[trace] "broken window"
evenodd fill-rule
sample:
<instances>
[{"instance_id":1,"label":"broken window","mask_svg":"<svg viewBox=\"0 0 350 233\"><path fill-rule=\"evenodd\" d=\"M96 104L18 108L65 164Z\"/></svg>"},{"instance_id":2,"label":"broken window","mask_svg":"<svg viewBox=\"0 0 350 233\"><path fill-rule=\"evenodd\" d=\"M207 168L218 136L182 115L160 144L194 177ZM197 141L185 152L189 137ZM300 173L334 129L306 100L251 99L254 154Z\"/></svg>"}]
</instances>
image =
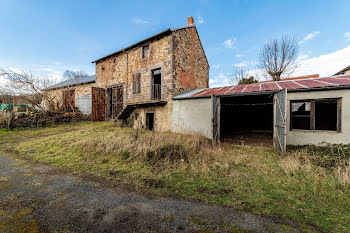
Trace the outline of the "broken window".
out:
<instances>
[{"instance_id":1,"label":"broken window","mask_svg":"<svg viewBox=\"0 0 350 233\"><path fill-rule=\"evenodd\" d=\"M305 100L291 101L291 122L290 129L317 130L321 130L340 131L340 99L317 99L315 100Z\"/></svg>"},{"instance_id":2,"label":"broken window","mask_svg":"<svg viewBox=\"0 0 350 233\"><path fill-rule=\"evenodd\" d=\"M142 47L142 59L147 59L149 56L149 45L146 45Z\"/></svg>"},{"instance_id":3,"label":"broken window","mask_svg":"<svg viewBox=\"0 0 350 233\"><path fill-rule=\"evenodd\" d=\"M139 73L135 74L133 76L133 94L137 94L141 92L141 74Z\"/></svg>"}]
</instances>

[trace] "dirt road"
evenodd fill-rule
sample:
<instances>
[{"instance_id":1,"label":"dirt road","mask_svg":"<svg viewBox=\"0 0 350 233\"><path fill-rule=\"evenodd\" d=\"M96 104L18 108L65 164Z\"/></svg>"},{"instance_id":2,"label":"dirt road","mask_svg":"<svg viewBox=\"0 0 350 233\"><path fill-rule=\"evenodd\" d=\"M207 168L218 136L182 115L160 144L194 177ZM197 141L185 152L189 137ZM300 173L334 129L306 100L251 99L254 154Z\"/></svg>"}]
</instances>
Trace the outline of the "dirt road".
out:
<instances>
[{"instance_id":1,"label":"dirt road","mask_svg":"<svg viewBox=\"0 0 350 233\"><path fill-rule=\"evenodd\" d=\"M38 164L29 164L12 160L6 156L0 154L0 232L301 232L292 221L281 220L240 212L234 209L180 198L154 198L120 187L109 188L96 182L58 172L49 166Z\"/></svg>"}]
</instances>

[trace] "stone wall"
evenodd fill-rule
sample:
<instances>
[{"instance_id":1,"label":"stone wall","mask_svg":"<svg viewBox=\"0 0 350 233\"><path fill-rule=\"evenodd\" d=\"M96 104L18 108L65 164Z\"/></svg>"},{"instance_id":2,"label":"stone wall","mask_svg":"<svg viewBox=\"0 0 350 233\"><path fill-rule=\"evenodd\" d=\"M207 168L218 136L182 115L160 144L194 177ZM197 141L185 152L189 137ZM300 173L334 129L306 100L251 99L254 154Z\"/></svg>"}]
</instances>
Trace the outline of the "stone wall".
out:
<instances>
[{"instance_id":1,"label":"stone wall","mask_svg":"<svg viewBox=\"0 0 350 233\"><path fill-rule=\"evenodd\" d=\"M207 88L209 80L209 66L197 31L195 27L191 27L179 30L178 30L173 33L174 41L174 80L177 91L182 91L186 90L193 89Z\"/></svg>"},{"instance_id":2,"label":"stone wall","mask_svg":"<svg viewBox=\"0 0 350 233\"><path fill-rule=\"evenodd\" d=\"M142 46L137 47L126 52L112 56L96 64L96 75L97 85L100 87L106 88L111 85L122 84L124 85L124 103L132 103L145 101L149 101L151 97L151 71L155 69L161 68L162 76L162 87L163 99L168 99L170 91L172 88L172 68L171 64L172 58L172 43L171 36L169 35L149 42L150 50L148 59L142 59L141 56ZM141 93L135 94L133 92L133 75L137 73L141 73Z\"/></svg>"},{"instance_id":3,"label":"stone wall","mask_svg":"<svg viewBox=\"0 0 350 233\"><path fill-rule=\"evenodd\" d=\"M146 128L146 113L154 113L154 130L160 132L167 131L171 130L172 106L172 100L165 105L166 106L148 107L142 108L138 108L134 110L134 116L138 116L134 119L134 128Z\"/></svg>"},{"instance_id":4,"label":"stone wall","mask_svg":"<svg viewBox=\"0 0 350 233\"><path fill-rule=\"evenodd\" d=\"M93 87L97 85L95 83L91 83L89 84L79 85L70 87L62 88L46 91L45 94L51 99L55 102L54 103L56 109L61 107L62 106L63 96L63 91L75 89L75 104L77 104L77 99L79 96L90 95L91 95L91 87ZM42 103L44 104L46 109L50 108L49 107L47 102L45 101Z\"/></svg>"},{"instance_id":5,"label":"stone wall","mask_svg":"<svg viewBox=\"0 0 350 233\"><path fill-rule=\"evenodd\" d=\"M96 63L96 82L97 86L104 88L114 85L122 84L124 87L124 105L131 103L147 102L151 100L152 81L152 70L161 68L161 86L162 100L166 100L167 104L163 106L143 108L138 108L133 112L140 117L135 122L135 127L145 127L146 121L146 113L151 112L155 113L155 131L164 131L171 130L172 108L172 96L177 93L183 91L196 88L204 88L208 87L208 78L209 67L198 33L195 27L189 27L173 31L171 34L154 39L149 42L124 52L116 54ZM133 94L133 75L141 73L141 93ZM149 56L147 59L142 59L142 46L148 44L150 49Z\"/></svg>"}]
</instances>

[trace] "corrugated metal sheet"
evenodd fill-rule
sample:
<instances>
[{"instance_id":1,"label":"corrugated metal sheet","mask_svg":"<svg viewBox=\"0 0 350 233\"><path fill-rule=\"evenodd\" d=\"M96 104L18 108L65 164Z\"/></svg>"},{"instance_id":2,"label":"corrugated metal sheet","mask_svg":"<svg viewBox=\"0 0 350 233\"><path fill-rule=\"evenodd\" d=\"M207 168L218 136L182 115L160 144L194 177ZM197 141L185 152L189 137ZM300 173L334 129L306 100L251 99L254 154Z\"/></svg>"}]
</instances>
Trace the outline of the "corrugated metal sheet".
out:
<instances>
[{"instance_id":1,"label":"corrugated metal sheet","mask_svg":"<svg viewBox=\"0 0 350 233\"><path fill-rule=\"evenodd\" d=\"M45 90L49 90L61 88L73 86L85 84L92 83L96 81L96 76L94 75L90 76L89 76L78 78L66 80L64 81L49 87Z\"/></svg>"},{"instance_id":2,"label":"corrugated metal sheet","mask_svg":"<svg viewBox=\"0 0 350 233\"><path fill-rule=\"evenodd\" d=\"M289 90L297 90L329 87L346 86L350 86L350 75L343 75L339 76L324 77L310 78L310 77L303 79L290 79L278 81L263 82L259 83L243 85L222 87L210 88L195 90L180 95L174 96L174 99L192 98L201 97L205 97L213 95L228 95L238 93L253 93L267 91L277 91L285 88Z\"/></svg>"}]
</instances>

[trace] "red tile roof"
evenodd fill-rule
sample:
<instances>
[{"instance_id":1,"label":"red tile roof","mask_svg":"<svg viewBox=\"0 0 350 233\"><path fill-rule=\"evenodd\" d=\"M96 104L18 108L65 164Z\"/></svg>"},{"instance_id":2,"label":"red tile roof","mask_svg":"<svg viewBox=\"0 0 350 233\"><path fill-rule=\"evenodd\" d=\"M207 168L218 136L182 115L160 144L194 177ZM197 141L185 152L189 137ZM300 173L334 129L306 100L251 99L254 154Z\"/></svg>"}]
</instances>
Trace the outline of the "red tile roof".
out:
<instances>
[{"instance_id":1,"label":"red tile roof","mask_svg":"<svg viewBox=\"0 0 350 233\"><path fill-rule=\"evenodd\" d=\"M350 87L350 75L341 75L343 76L320 77L312 78L305 76L305 78L301 78L297 77L297 79L287 79L279 81L270 81L251 84L246 84L235 86L231 86L211 88L196 90L173 97L176 98L203 97L205 96L218 95L228 95L238 93L244 93L265 91L269 91L280 90L285 88L290 90L301 89L320 88L325 87L348 86Z\"/></svg>"}]
</instances>

